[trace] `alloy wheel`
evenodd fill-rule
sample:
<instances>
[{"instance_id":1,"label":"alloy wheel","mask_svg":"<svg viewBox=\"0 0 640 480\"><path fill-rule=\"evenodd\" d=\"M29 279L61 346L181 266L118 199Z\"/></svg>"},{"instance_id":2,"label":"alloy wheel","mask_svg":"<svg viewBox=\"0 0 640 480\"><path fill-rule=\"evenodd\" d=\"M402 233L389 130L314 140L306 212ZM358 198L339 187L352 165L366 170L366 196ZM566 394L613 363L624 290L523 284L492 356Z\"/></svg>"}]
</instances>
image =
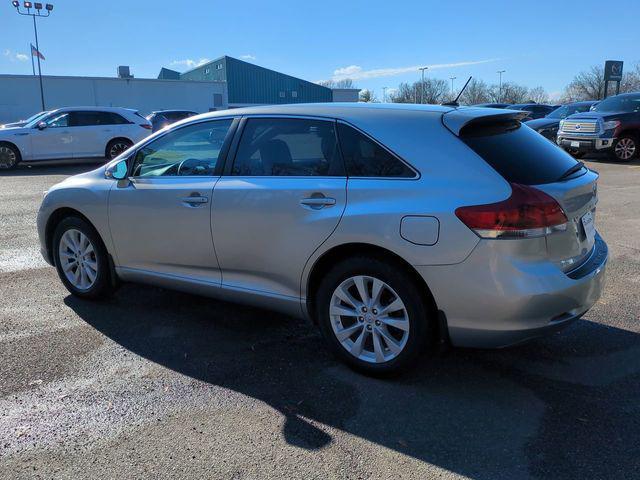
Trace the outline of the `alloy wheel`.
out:
<instances>
[{"instance_id":1,"label":"alloy wheel","mask_svg":"<svg viewBox=\"0 0 640 480\"><path fill-rule=\"evenodd\" d=\"M342 347L352 355L360 360L371 363L381 363L390 361L399 355L406 345L409 337L410 322L406 307L399 295L386 282L374 277L361 275L351 277L342 282L335 290L331 298L329 313L333 332Z\"/></svg>"},{"instance_id":2,"label":"alloy wheel","mask_svg":"<svg viewBox=\"0 0 640 480\"><path fill-rule=\"evenodd\" d=\"M615 153L618 158L622 160L628 160L633 157L636 151L636 146L635 142L632 138L623 138L618 141L615 147Z\"/></svg>"},{"instance_id":3,"label":"alloy wheel","mask_svg":"<svg viewBox=\"0 0 640 480\"><path fill-rule=\"evenodd\" d=\"M17 157L15 151L9 147L5 146L0 146L0 169L9 169L15 166L17 161Z\"/></svg>"},{"instance_id":4,"label":"alloy wheel","mask_svg":"<svg viewBox=\"0 0 640 480\"><path fill-rule=\"evenodd\" d=\"M61 236L58 252L62 270L65 276L72 286L82 291L89 290L94 284L98 274L98 263L94 247L88 237L80 231L75 229L69 229Z\"/></svg>"},{"instance_id":5,"label":"alloy wheel","mask_svg":"<svg viewBox=\"0 0 640 480\"><path fill-rule=\"evenodd\" d=\"M130 146L131 145L126 142L117 142L113 144L112 144L110 149L109 150L109 155L110 159L113 159L129 148Z\"/></svg>"}]
</instances>

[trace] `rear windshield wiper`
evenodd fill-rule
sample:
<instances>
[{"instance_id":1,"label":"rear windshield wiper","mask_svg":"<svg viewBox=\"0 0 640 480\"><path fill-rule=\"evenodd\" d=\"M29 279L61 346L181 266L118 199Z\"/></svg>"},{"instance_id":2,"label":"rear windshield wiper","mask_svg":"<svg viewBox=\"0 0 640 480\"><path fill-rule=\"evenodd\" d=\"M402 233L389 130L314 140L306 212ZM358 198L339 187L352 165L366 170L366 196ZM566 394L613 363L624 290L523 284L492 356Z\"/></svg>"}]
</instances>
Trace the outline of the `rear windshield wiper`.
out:
<instances>
[{"instance_id":1,"label":"rear windshield wiper","mask_svg":"<svg viewBox=\"0 0 640 480\"><path fill-rule=\"evenodd\" d=\"M558 180L558 181L562 180L579 171L586 166L583 161L577 161L577 163L571 167L565 172L563 174Z\"/></svg>"}]
</instances>

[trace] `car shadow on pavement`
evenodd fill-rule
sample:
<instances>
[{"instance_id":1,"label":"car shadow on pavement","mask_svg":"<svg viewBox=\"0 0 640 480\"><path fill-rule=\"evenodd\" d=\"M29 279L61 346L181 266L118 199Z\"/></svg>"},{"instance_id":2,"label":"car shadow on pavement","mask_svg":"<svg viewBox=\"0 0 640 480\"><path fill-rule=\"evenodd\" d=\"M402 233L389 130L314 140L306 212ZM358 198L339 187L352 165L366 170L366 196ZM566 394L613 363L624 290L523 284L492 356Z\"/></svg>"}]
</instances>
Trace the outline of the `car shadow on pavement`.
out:
<instances>
[{"instance_id":1,"label":"car shadow on pavement","mask_svg":"<svg viewBox=\"0 0 640 480\"><path fill-rule=\"evenodd\" d=\"M453 472L479 479L535 477L546 478L631 478L640 471L640 337L635 333L582 320L560 334L513 349L485 351L455 349L444 356L425 359L422 365L400 378L381 380L362 376L341 365L327 352L315 326L270 312L151 287L125 284L113 298L98 305L69 296L64 300L84 321L131 352L199 381L233 390L269 404L286 418L282 434L287 443L310 450L319 449L332 442L331 430L314 426L318 423L338 429Z\"/></svg>"},{"instance_id":2,"label":"car shadow on pavement","mask_svg":"<svg viewBox=\"0 0 640 480\"><path fill-rule=\"evenodd\" d=\"M0 177L14 177L37 176L43 176L56 175L69 176L87 172L98 168L104 161L100 163L87 162L79 163L67 162L40 164L20 164L11 170L0 170Z\"/></svg>"}]
</instances>

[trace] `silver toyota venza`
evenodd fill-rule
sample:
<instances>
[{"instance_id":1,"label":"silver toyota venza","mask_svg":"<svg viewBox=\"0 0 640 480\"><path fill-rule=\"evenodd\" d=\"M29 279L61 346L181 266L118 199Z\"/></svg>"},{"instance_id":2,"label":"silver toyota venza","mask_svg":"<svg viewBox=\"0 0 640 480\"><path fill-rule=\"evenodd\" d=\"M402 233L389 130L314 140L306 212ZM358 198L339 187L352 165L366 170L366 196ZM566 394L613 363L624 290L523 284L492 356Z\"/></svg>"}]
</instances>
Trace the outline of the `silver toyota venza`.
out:
<instances>
[{"instance_id":1,"label":"silver toyota venza","mask_svg":"<svg viewBox=\"0 0 640 480\"><path fill-rule=\"evenodd\" d=\"M387 373L405 368L438 342L451 342L453 346L497 347L515 344L559 329L581 316L596 302L603 288L607 246L594 228L598 175L519 121L523 112L478 108L403 105L319 104L258 107L204 114L177 123L140 142L104 167L68 179L48 190L38 214L38 227L42 252L71 294L92 299L109 294L120 282L141 282L271 309L316 322L333 351L347 363L368 373Z\"/></svg>"}]
</instances>

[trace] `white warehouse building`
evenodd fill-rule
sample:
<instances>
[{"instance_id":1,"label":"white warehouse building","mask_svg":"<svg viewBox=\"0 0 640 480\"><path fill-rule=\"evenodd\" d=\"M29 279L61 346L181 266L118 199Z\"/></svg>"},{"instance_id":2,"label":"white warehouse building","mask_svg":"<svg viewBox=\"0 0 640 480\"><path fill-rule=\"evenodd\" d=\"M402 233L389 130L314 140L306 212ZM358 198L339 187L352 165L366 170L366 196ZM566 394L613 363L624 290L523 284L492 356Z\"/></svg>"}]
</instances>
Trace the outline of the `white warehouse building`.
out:
<instances>
[{"instance_id":1,"label":"white warehouse building","mask_svg":"<svg viewBox=\"0 0 640 480\"><path fill-rule=\"evenodd\" d=\"M58 76L43 76L45 108L49 110L69 106L104 106L123 107L137 109L143 116L155 110L174 109L190 110L200 113L229 108L226 82L96 77ZM0 79L0 124L24 119L42 110L38 77L31 75L11 75L1 74Z\"/></svg>"}]
</instances>

